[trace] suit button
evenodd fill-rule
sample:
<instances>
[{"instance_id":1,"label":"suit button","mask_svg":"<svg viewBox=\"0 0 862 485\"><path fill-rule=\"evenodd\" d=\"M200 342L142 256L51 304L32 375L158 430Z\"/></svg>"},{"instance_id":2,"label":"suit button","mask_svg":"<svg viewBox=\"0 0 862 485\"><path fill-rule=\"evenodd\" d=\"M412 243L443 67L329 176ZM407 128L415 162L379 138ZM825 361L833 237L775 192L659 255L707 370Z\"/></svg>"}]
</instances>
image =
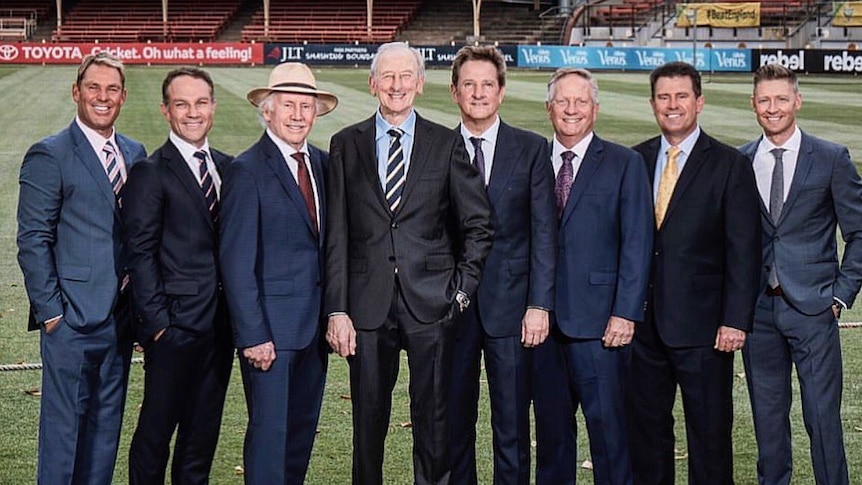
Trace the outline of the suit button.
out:
<instances>
[{"instance_id":1,"label":"suit button","mask_svg":"<svg viewBox=\"0 0 862 485\"><path fill-rule=\"evenodd\" d=\"M391 224L391 228L393 229L397 229L398 225L397 222L393 221Z\"/></svg>"},{"instance_id":2,"label":"suit button","mask_svg":"<svg viewBox=\"0 0 862 485\"><path fill-rule=\"evenodd\" d=\"M654 254L654 256L658 256L660 255L660 251L655 251Z\"/></svg>"},{"instance_id":3,"label":"suit button","mask_svg":"<svg viewBox=\"0 0 862 485\"><path fill-rule=\"evenodd\" d=\"M393 256L389 256L388 259L389 261L393 262L397 259Z\"/></svg>"}]
</instances>

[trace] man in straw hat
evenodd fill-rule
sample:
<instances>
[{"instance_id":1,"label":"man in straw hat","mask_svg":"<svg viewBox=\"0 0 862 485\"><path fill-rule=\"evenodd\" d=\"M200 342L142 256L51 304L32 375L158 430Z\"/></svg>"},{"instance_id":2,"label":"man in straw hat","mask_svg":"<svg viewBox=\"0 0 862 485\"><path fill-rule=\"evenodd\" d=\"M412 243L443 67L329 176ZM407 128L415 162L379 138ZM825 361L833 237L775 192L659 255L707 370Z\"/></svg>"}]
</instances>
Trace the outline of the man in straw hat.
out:
<instances>
[{"instance_id":1,"label":"man in straw hat","mask_svg":"<svg viewBox=\"0 0 862 485\"><path fill-rule=\"evenodd\" d=\"M258 109L266 130L258 142L236 158L226 171L222 188L220 261L236 346L238 350L249 416L244 448L245 480L246 484L303 483L308 466L321 404L327 360L327 355L319 337L322 267L321 249L325 234L326 194L323 175L329 154L307 143L307 138L317 117L330 113L337 105L336 95L317 89L313 72L302 63L285 63L273 69L267 86L251 90L246 97Z\"/></svg>"},{"instance_id":2,"label":"man in straw hat","mask_svg":"<svg viewBox=\"0 0 862 485\"><path fill-rule=\"evenodd\" d=\"M479 172L470 164L462 137L452 129L428 121L417 114L412 105L424 86L423 56L402 42L381 45L371 65L370 88L380 106L370 118L344 129L332 138L328 193L325 314L329 316L327 342L350 366L354 433L353 484L382 484L383 453L391 406L391 393L397 378L401 348L407 351L410 379L410 401L414 440L413 455L415 484L450 484L450 460L448 446L448 381L451 375L455 334L455 318L465 311L477 287L491 244L490 209Z\"/></svg>"}]
</instances>

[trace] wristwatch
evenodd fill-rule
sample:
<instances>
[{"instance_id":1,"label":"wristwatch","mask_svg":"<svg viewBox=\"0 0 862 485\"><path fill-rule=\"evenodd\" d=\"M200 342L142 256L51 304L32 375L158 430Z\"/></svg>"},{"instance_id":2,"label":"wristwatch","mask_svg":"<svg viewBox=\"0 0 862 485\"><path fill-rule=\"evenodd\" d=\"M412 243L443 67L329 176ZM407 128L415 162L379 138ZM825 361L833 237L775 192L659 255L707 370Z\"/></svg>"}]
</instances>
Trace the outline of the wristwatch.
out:
<instances>
[{"instance_id":1,"label":"wristwatch","mask_svg":"<svg viewBox=\"0 0 862 485\"><path fill-rule=\"evenodd\" d=\"M456 294L455 299L459 306L460 313L463 313L469 306L470 300L467 294L459 290Z\"/></svg>"}]
</instances>

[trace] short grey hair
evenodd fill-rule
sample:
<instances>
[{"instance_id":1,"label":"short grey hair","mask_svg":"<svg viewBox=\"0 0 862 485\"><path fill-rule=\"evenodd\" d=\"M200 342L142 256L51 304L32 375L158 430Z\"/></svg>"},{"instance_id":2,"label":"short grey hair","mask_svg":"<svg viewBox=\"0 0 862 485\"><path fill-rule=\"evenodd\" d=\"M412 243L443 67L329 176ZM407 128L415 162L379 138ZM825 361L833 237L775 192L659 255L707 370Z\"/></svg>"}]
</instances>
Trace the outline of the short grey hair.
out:
<instances>
[{"instance_id":1,"label":"short grey hair","mask_svg":"<svg viewBox=\"0 0 862 485\"><path fill-rule=\"evenodd\" d=\"M416 49L411 47L405 42L391 42L379 46L376 53L373 58L370 69L370 77L377 79L378 70L378 61L382 54L391 51L404 51L409 52L414 56L417 68L417 74L420 79L425 79L425 69L424 58L420 52Z\"/></svg>"},{"instance_id":2,"label":"short grey hair","mask_svg":"<svg viewBox=\"0 0 862 485\"><path fill-rule=\"evenodd\" d=\"M560 79L570 75L575 75L589 82L590 88L590 95L592 100L595 104L599 104L598 85L597 81L590 71L580 68L559 68L554 73L548 82L547 87L548 89L546 102L550 102L554 99L556 84Z\"/></svg>"}]
</instances>

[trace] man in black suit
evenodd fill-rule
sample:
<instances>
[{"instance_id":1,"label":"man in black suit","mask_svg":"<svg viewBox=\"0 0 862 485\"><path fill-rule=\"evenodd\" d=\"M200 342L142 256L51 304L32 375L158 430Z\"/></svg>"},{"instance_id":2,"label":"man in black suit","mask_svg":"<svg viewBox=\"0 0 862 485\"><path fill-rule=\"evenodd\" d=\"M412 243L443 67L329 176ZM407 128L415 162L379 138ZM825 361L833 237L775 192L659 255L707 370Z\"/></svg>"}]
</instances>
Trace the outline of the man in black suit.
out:
<instances>
[{"instance_id":1,"label":"man in black suit","mask_svg":"<svg viewBox=\"0 0 862 485\"><path fill-rule=\"evenodd\" d=\"M223 405L231 368L232 354L228 323L219 275L217 235L221 170L231 157L209 147L207 135L212 126L216 103L210 74L198 68L187 67L171 70L163 81L161 111L171 127L168 141L147 159L133 166L126 187L122 214L125 224L124 240L130 256L129 265L135 307L138 313L137 340L144 347L145 369L144 399L129 453L129 479L132 484L164 483L171 438L177 429L171 472L172 483L207 483L219 433Z\"/></svg>"},{"instance_id":2,"label":"man in black suit","mask_svg":"<svg viewBox=\"0 0 862 485\"><path fill-rule=\"evenodd\" d=\"M704 105L699 72L687 63L671 62L651 72L651 106L662 134L635 147L645 160L653 185L656 227L646 321L634 335L628 407L631 454L635 484L666 484L674 482L674 422L672 414L677 384L682 393L688 443L690 484L733 484L731 429L733 420L732 377L734 352L741 349L751 328L760 275L760 227L757 190L751 165L741 153L705 134L696 120Z\"/></svg>"},{"instance_id":3,"label":"man in black suit","mask_svg":"<svg viewBox=\"0 0 862 485\"><path fill-rule=\"evenodd\" d=\"M458 129L485 186L492 209L491 221L495 231L494 241L474 302L457 322L455 356L450 387L450 452L453 463L452 483L477 484L476 457L476 424L478 417L480 363L483 353L489 388L494 452L494 484L530 484L530 444L529 417L532 350L544 341L549 332L549 313L553 308L557 225L553 174L546 140L537 134L514 128L500 120L498 110L505 94L506 64L502 54L492 46L466 46L457 53L452 66L451 93L460 110L462 122Z\"/></svg>"},{"instance_id":4,"label":"man in black suit","mask_svg":"<svg viewBox=\"0 0 862 485\"><path fill-rule=\"evenodd\" d=\"M491 246L490 210L479 173L470 165L462 138L455 131L421 118L413 108L415 97L422 93L425 77L422 54L403 43L382 44L372 63L369 81L371 92L379 100L379 109L371 118L344 129L332 138L327 196L329 215L327 220L325 313L329 315L327 339L332 348L349 362L354 426L353 484L383 484L382 468L384 444L389 421L392 390L397 378L401 348L407 351L410 374L410 399L414 438L414 474L416 484L450 484L449 432L447 403L455 334L455 318L469 307L470 299L478 286L484 262Z\"/></svg>"}]
</instances>

